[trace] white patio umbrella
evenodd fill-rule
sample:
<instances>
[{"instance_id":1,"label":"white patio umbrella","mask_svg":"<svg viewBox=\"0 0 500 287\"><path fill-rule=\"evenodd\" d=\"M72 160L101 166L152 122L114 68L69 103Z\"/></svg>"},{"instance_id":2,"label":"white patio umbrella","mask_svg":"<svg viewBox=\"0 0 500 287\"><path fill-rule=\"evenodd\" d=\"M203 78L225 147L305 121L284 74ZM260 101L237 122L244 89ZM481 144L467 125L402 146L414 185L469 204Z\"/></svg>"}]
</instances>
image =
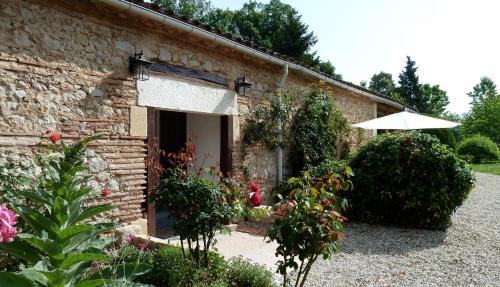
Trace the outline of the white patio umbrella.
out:
<instances>
[{"instance_id":1,"label":"white patio umbrella","mask_svg":"<svg viewBox=\"0 0 500 287\"><path fill-rule=\"evenodd\" d=\"M404 130L425 129L453 128L461 124L444 120L422 115L405 111L397 113L379 118L363 122L354 125L352 126L367 129L387 129Z\"/></svg>"}]
</instances>

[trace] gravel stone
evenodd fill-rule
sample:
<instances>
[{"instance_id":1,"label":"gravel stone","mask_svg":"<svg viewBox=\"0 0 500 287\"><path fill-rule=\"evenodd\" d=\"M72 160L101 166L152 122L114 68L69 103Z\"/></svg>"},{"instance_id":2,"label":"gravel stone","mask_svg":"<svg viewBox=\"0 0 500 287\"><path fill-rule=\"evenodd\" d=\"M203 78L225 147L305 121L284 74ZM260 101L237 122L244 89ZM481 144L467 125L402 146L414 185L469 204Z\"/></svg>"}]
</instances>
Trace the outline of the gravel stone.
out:
<instances>
[{"instance_id":1,"label":"gravel stone","mask_svg":"<svg viewBox=\"0 0 500 287\"><path fill-rule=\"evenodd\" d=\"M347 236L340 253L333 255L331 261L318 260L311 270L306 286L426 286L500 286L500 176L476 173L476 186L464 203L452 217L452 224L446 232L387 227L356 223L349 223L346 227Z\"/></svg>"}]
</instances>

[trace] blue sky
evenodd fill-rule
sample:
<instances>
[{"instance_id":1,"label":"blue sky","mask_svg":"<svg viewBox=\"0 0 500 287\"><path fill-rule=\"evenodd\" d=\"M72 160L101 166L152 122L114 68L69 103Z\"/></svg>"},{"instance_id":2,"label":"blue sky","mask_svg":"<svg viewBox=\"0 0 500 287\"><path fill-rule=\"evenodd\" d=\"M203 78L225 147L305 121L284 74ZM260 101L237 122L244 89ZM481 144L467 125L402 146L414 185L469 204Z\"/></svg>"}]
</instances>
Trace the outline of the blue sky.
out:
<instances>
[{"instance_id":1,"label":"blue sky","mask_svg":"<svg viewBox=\"0 0 500 287\"><path fill-rule=\"evenodd\" d=\"M417 63L421 83L439 84L447 92L450 99L449 111L462 113L468 110L469 99L466 94L479 81L481 76L489 76L500 86L500 0L404 0L282 0L296 8L303 16L303 20L318 37L318 42L314 48L324 60L330 60L344 79L358 84L362 80L369 80L373 74L382 71L392 73L396 80L405 63L406 55L411 56ZM211 0L215 7L235 9L240 8L245 1L241 0Z\"/></svg>"}]
</instances>

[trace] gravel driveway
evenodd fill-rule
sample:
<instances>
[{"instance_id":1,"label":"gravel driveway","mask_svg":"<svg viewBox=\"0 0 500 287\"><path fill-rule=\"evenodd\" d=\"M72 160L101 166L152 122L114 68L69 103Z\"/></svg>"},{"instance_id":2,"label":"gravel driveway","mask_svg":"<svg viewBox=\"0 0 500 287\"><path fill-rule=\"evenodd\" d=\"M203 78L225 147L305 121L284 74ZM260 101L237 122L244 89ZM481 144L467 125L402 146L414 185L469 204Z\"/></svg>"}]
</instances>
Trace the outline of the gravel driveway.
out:
<instances>
[{"instance_id":1,"label":"gravel driveway","mask_svg":"<svg viewBox=\"0 0 500 287\"><path fill-rule=\"evenodd\" d=\"M308 280L307 286L452 286L500 286L500 176L477 173L476 187L462 206L457 210L452 219L452 225L446 232L393 228L363 224L348 224L346 232L347 238L340 253L334 255L332 261L319 261L314 265Z\"/></svg>"},{"instance_id":2,"label":"gravel driveway","mask_svg":"<svg viewBox=\"0 0 500 287\"><path fill-rule=\"evenodd\" d=\"M447 232L394 228L364 224L351 223L346 226L347 237L340 253L334 254L331 261L318 260L311 271L306 286L332 287L337 286L429 286L479 286L483 287L492 286L500 287L500 176L477 173L476 187L471 193L466 201L453 216L452 225ZM273 255L277 244L264 242L263 237L234 231L231 235L218 236L219 242L217 246L222 254L227 257L242 256L265 266L274 271L277 258Z\"/></svg>"}]
</instances>

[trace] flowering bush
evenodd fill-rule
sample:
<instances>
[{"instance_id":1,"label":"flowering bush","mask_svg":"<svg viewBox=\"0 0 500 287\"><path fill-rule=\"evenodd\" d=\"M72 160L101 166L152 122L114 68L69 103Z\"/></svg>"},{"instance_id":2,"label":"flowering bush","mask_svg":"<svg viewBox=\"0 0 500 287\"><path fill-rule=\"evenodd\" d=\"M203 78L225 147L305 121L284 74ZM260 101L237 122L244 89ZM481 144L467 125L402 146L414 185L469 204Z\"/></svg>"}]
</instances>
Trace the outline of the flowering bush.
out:
<instances>
[{"instance_id":1,"label":"flowering bush","mask_svg":"<svg viewBox=\"0 0 500 287\"><path fill-rule=\"evenodd\" d=\"M17 217L15 213L7 208L3 206L0 206L0 243L12 242L17 233L15 226L17 222Z\"/></svg>"},{"instance_id":2,"label":"flowering bush","mask_svg":"<svg viewBox=\"0 0 500 287\"><path fill-rule=\"evenodd\" d=\"M2 286L63 286L67 287L78 286L128 285L135 275L141 274L149 270L148 265L129 263L118 266L104 266L110 258L104 249L113 241L113 237L101 238L101 233L114 229L115 223L102 223L90 224L89 219L113 208L108 205L98 205L86 208L84 204L84 197L92 191L83 184L90 178L84 175L87 170L83 160L86 145L100 135L85 138L70 146L64 144L58 134L50 133L50 139L55 145L48 151L53 154L41 165L43 172L33 191L17 191L17 196L26 200L9 202L10 206L29 227L30 233L21 233L16 236L12 227L15 222L15 217L13 213L2 208L2 237L0 248L24 260L27 267L16 273L0 272L0 281ZM32 207L31 203L41 207L37 209Z\"/></svg>"},{"instance_id":3,"label":"flowering bush","mask_svg":"<svg viewBox=\"0 0 500 287\"><path fill-rule=\"evenodd\" d=\"M252 208L262 205L263 200L260 194L260 186L256 183L251 184L246 188L251 192L249 193L244 189L241 181L234 177L221 177L219 184L224 194L226 202L229 203L233 211L233 216L235 219L248 218L259 220L262 215L268 215L268 209L258 208ZM256 190L259 193L254 196Z\"/></svg>"},{"instance_id":4,"label":"flowering bush","mask_svg":"<svg viewBox=\"0 0 500 287\"><path fill-rule=\"evenodd\" d=\"M203 265L205 267L209 266L209 255L210 248L214 242L215 231L223 229L224 222L228 222L233 215L233 210L230 205L226 200L223 192L218 183L214 180L207 179L203 173L203 168L196 168L196 148L189 140L185 147L179 153L169 155L169 159L174 167L166 170L165 178L160 183L155 193L154 198L159 206L165 207L176 220L174 228L180 238L183 252L184 250L184 244L187 240L188 249L195 263L199 266ZM213 179L216 177L211 170L209 174L213 174ZM203 246L200 246L200 239L201 237Z\"/></svg>"},{"instance_id":5,"label":"flowering bush","mask_svg":"<svg viewBox=\"0 0 500 287\"><path fill-rule=\"evenodd\" d=\"M196 264L208 267L210 259L208 255L213 244L216 231L225 230L224 224L228 223L234 217L238 218L246 216L256 218L266 211L250 209L251 203L255 206L261 205L263 200L259 192L259 187L256 183L250 188L255 192L249 197L242 189L242 185L235 177L224 177L220 174L215 174L215 168L204 169L195 165L197 156L195 147L189 140L179 153L167 155L170 161L174 167L166 170L164 176L155 192L153 199L157 201L158 206L165 207L176 220L174 228L180 239L183 251L186 242L191 256ZM211 179L206 177L211 174Z\"/></svg>"},{"instance_id":6,"label":"flowering bush","mask_svg":"<svg viewBox=\"0 0 500 287\"><path fill-rule=\"evenodd\" d=\"M278 272L284 276L283 286L287 286L290 280L287 276L287 269L291 268L298 271L295 281L295 286L303 286L313 264L320 255L327 260L331 255L331 251L339 251L339 240L343 239L343 227L342 223L345 219L340 213L345 207L346 201L337 194L341 191L348 191L353 187L349 177L353 175L351 169L347 168L341 173L331 173L318 177L313 177L306 170L300 178L291 178L289 181L298 187L293 190L286 196L279 195L281 206L281 218L276 219L274 225L268 232L268 237L279 244L275 255L283 257L278 262Z\"/></svg>"}]
</instances>

